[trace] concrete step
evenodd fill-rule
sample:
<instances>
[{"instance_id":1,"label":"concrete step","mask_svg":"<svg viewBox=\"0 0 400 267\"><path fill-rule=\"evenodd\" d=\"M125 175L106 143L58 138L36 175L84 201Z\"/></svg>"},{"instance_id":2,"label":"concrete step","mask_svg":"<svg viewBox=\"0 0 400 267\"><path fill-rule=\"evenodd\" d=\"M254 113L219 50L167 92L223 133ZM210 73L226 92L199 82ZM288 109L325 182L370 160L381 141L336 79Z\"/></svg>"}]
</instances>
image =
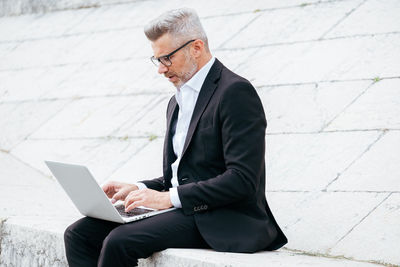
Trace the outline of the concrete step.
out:
<instances>
[{"instance_id":1,"label":"concrete step","mask_svg":"<svg viewBox=\"0 0 400 267\"><path fill-rule=\"evenodd\" d=\"M16 219L2 220L0 232L0 266L5 267L24 267L28 266L33 267L61 267L68 266L66 260L64 253L63 236L63 227L70 222L71 218L36 218L36 221L28 217L24 219L20 218ZM168 249L164 251L156 253L151 257L147 259L142 259L138 262L140 267L204 267L241 266L245 267L264 266L274 267L289 266L296 266L300 267L304 266L361 266L380 266L373 263L363 262L340 258L333 258L318 256L307 255L300 252L295 252L285 249L272 252L261 252L252 254L230 253L217 252L206 249Z\"/></svg>"}]
</instances>

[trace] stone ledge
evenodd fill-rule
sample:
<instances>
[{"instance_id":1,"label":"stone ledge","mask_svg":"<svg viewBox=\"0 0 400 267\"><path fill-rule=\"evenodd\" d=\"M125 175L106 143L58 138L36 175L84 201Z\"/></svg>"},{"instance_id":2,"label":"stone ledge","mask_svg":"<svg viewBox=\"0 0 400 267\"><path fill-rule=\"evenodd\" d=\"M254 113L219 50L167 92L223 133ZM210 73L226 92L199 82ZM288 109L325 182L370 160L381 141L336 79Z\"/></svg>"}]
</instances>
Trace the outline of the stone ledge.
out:
<instances>
[{"instance_id":1,"label":"stone ledge","mask_svg":"<svg viewBox=\"0 0 400 267\"><path fill-rule=\"evenodd\" d=\"M2 0L0 3L0 17L5 16L10 16L26 14L37 13L42 13L61 10L74 9L90 8L99 7L103 5L138 1L140 0L71 0L56 0L52 1L42 0Z\"/></svg>"},{"instance_id":2,"label":"stone ledge","mask_svg":"<svg viewBox=\"0 0 400 267\"><path fill-rule=\"evenodd\" d=\"M20 266L63 267L67 266L64 251L62 228L71 221L71 218L57 218L57 225L42 217L43 224L38 225L38 220L33 226L27 226L25 222L11 218L10 220L1 220L0 239L0 265L6 267L13 266ZM299 252L294 252L283 249L272 252L261 252L253 254L229 253L216 252L211 250L201 249L169 249L156 253L148 259L142 259L138 262L140 267L182 267L199 266L203 267L232 266L268 266L272 267L279 266L307 266L311 265L320 266L378 266L378 265L366 262L360 262L343 259L330 258L306 255Z\"/></svg>"}]
</instances>

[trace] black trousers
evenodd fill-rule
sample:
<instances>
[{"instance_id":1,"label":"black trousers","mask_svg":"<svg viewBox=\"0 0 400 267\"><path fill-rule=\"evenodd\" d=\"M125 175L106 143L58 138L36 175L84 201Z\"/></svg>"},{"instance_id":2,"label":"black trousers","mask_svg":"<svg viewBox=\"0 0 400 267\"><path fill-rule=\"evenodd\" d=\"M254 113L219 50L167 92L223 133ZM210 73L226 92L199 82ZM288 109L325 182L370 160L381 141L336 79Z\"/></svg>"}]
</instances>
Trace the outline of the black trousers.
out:
<instances>
[{"instance_id":1,"label":"black trousers","mask_svg":"<svg viewBox=\"0 0 400 267\"><path fill-rule=\"evenodd\" d=\"M101 267L110 266L136 266L139 258L146 258L150 256L155 252L163 250L167 248L210 248L200 234L195 223L193 216L187 216L183 214L181 209L178 209L138 221L126 224L122 224L86 217L79 220L67 228L64 234L64 238L67 260L70 267L101 266Z\"/></svg>"}]
</instances>

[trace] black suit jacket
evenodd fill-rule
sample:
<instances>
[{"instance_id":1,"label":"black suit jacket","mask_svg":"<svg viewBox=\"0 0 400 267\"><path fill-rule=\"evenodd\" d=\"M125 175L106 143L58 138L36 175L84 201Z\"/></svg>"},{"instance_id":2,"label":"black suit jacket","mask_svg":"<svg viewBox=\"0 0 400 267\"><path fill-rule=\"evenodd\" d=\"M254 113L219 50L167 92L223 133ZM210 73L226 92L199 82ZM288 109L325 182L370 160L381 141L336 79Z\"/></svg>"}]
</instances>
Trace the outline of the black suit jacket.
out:
<instances>
[{"instance_id":1,"label":"black suit jacket","mask_svg":"<svg viewBox=\"0 0 400 267\"><path fill-rule=\"evenodd\" d=\"M193 215L201 235L212 248L218 251L243 252L253 252L261 250L275 250L287 243L287 239L277 224L266 201L265 192L265 139L266 121L262 104L253 86L245 79L232 72L216 60L207 76L199 94L191 120L178 170L178 192L184 214ZM141 181L149 188L161 191L171 189L171 164L175 161L176 157L173 151L172 138L179 107L174 96L170 100L167 110L167 130L164 143L163 176L152 180Z\"/></svg>"}]
</instances>

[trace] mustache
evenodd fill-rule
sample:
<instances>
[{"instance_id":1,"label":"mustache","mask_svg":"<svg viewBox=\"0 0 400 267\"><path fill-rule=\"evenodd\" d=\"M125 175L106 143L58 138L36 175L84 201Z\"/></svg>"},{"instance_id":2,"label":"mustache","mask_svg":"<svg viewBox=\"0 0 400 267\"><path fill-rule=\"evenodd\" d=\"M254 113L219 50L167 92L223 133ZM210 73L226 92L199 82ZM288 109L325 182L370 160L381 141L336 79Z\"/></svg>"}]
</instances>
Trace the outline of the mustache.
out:
<instances>
[{"instance_id":1,"label":"mustache","mask_svg":"<svg viewBox=\"0 0 400 267\"><path fill-rule=\"evenodd\" d=\"M177 73L173 72L168 72L163 75L167 78L168 78L172 76L177 76Z\"/></svg>"}]
</instances>

